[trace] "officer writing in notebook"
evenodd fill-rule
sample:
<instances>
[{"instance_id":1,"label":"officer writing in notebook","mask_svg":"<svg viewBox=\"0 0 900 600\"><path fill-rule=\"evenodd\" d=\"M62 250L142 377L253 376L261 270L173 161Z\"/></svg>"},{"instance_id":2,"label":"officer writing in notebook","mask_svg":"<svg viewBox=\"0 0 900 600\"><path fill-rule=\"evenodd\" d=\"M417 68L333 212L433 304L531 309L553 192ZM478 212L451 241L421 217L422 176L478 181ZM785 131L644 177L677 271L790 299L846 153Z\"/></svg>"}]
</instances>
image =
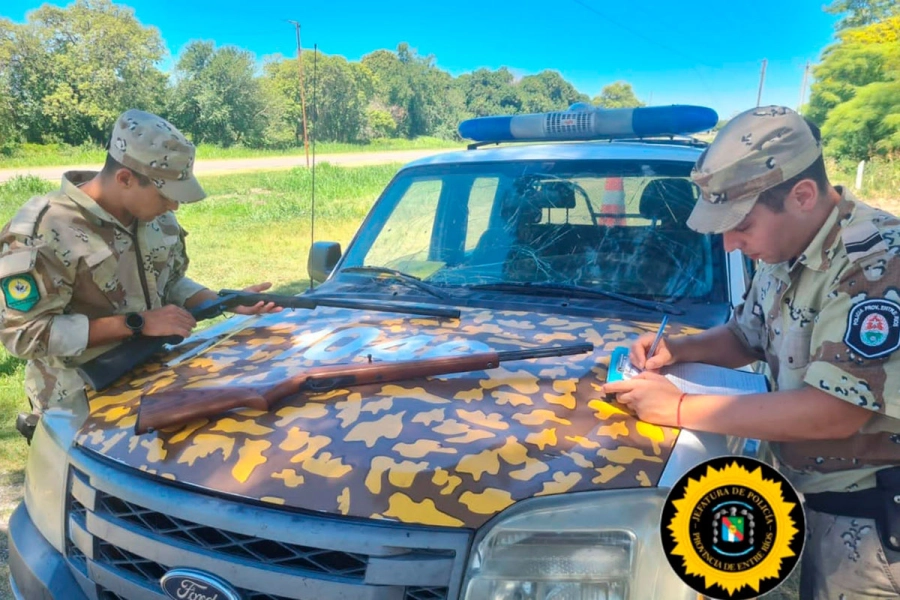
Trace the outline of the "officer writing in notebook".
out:
<instances>
[{"instance_id":1,"label":"officer writing in notebook","mask_svg":"<svg viewBox=\"0 0 900 600\"><path fill-rule=\"evenodd\" d=\"M732 118L697 162L691 176L703 192L687 224L701 233L722 233L727 251L737 249L760 264L744 301L728 323L695 335L663 339L652 356L647 356L655 334L642 335L631 347L631 362L647 371L633 379L603 386L644 420L657 424L768 440L781 470L805 497L808 537L801 567L801 599L876 598L900 597L900 502L900 426L900 244L900 219L858 201L846 188L832 186L826 174L818 129L788 108L772 106L753 109ZM700 362L735 368L759 360L768 362L775 384L775 392L742 396L684 395L654 369L680 362Z\"/></svg>"}]
</instances>

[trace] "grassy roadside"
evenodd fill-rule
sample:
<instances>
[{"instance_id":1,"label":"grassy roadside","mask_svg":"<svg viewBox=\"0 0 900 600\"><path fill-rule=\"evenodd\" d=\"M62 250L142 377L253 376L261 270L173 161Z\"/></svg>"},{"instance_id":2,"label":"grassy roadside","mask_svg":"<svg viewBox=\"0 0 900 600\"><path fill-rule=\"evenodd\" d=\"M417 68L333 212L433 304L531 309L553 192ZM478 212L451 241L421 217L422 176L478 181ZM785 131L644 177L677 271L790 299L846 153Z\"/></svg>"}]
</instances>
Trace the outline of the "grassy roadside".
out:
<instances>
[{"instance_id":1,"label":"grassy roadside","mask_svg":"<svg viewBox=\"0 0 900 600\"><path fill-rule=\"evenodd\" d=\"M861 190L853 190L857 196L894 214L900 214L900 160L886 159L875 159L864 164ZM858 163L851 161L838 161L828 160L827 168L831 182L836 185L841 184L854 189L857 173Z\"/></svg>"},{"instance_id":2,"label":"grassy roadside","mask_svg":"<svg viewBox=\"0 0 900 600\"><path fill-rule=\"evenodd\" d=\"M105 158L105 148L93 145L71 146L60 144L43 145L39 144L22 144L9 155L0 154L0 169L25 167L77 165L102 163ZM316 154L372 152L395 150L407 150L453 148L464 148L463 143L432 137L420 137L413 139L379 139L363 144L357 144L334 142L318 142L315 146ZM237 146L226 148L201 143L197 148L197 160L268 157L277 156L303 156L306 151L302 146L283 149L256 149Z\"/></svg>"}]
</instances>

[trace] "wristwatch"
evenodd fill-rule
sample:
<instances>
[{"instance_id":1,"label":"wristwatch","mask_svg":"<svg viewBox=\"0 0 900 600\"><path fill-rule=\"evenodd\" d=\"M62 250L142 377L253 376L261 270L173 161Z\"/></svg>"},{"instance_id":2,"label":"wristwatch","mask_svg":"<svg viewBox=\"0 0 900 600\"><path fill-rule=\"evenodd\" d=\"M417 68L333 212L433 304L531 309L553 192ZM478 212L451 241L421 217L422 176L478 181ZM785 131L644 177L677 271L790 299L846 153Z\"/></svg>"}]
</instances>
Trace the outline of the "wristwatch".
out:
<instances>
[{"instance_id":1,"label":"wristwatch","mask_svg":"<svg viewBox=\"0 0 900 600\"><path fill-rule=\"evenodd\" d=\"M125 314L125 324L128 329L132 331L132 337L137 337L141 335L144 324L144 318L138 313L132 313L134 312Z\"/></svg>"}]
</instances>

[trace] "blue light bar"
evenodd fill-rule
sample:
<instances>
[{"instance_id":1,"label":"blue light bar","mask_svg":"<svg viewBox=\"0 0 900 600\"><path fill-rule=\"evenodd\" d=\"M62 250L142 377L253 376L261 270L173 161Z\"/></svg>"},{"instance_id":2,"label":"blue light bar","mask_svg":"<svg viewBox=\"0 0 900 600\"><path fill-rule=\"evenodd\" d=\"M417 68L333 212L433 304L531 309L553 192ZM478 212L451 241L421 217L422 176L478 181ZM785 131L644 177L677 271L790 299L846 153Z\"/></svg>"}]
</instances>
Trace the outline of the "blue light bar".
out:
<instances>
[{"instance_id":1,"label":"blue light bar","mask_svg":"<svg viewBox=\"0 0 900 600\"><path fill-rule=\"evenodd\" d=\"M712 129L718 123L718 115L713 109L701 106L683 105L611 109L596 108L580 104L564 111L508 116L495 116L470 119L459 124L459 133L464 138L482 142L529 140L584 140L620 137L642 137L692 134Z\"/></svg>"}]
</instances>

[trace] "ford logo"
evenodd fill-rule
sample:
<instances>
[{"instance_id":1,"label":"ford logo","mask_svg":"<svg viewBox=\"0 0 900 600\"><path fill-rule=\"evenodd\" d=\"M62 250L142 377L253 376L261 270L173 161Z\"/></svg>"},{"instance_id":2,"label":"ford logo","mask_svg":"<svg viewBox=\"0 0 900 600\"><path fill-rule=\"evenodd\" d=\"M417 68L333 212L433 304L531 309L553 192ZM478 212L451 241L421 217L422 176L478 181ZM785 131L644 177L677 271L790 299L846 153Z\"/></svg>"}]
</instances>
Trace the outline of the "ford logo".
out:
<instances>
[{"instance_id":1,"label":"ford logo","mask_svg":"<svg viewBox=\"0 0 900 600\"><path fill-rule=\"evenodd\" d=\"M223 581L211 575L198 571L187 569L174 569L167 572L160 580L161 587L165 594L173 600L241 600L240 595L229 585Z\"/></svg>"}]
</instances>

